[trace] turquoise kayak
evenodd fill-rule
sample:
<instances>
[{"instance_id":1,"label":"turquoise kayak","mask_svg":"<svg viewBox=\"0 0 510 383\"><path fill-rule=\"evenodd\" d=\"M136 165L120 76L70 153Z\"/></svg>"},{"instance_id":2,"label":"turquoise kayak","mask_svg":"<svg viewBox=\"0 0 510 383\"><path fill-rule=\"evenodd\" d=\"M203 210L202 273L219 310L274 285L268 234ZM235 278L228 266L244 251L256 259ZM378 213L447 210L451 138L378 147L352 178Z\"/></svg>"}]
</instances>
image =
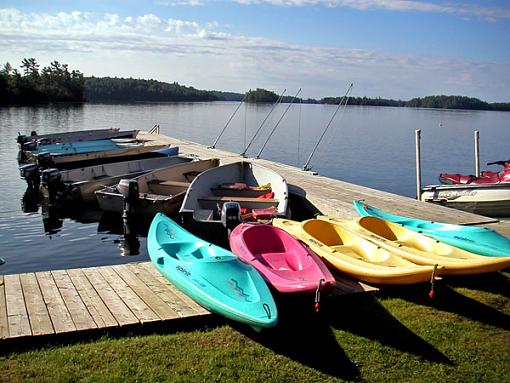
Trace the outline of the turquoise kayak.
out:
<instances>
[{"instance_id":1,"label":"turquoise kayak","mask_svg":"<svg viewBox=\"0 0 510 383\"><path fill-rule=\"evenodd\" d=\"M493 257L501 257L510 256L510 238L504 236L491 229L483 227L469 226L435 222L390 214L366 204L361 201L353 201L355 208L361 216L372 216L380 218L384 220L396 223L414 231L430 236L440 241L473 253Z\"/></svg>"},{"instance_id":2,"label":"turquoise kayak","mask_svg":"<svg viewBox=\"0 0 510 383\"><path fill-rule=\"evenodd\" d=\"M206 309L233 320L250 325L257 330L275 326L278 320L277 307L266 283L261 276L253 267L242 261L231 252L202 240L188 232L162 213L158 213L154 218L149 229L147 244L150 257L156 267L171 283Z\"/></svg>"}]
</instances>

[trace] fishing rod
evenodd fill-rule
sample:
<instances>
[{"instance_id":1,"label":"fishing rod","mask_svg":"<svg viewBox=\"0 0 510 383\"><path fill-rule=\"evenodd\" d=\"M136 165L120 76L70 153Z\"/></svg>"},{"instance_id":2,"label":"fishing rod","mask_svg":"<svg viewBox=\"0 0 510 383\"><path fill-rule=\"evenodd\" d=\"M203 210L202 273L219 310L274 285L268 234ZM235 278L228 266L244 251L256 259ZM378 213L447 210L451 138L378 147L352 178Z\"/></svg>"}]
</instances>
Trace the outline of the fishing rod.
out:
<instances>
[{"instance_id":1,"label":"fishing rod","mask_svg":"<svg viewBox=\"0 0 510 383\"><path fill-rule=\"evenodd\" d=\"M275 131L277 127L292 105L294 101L297 97L301 91L301 88L300 88L289 104L284 112L278 121L273 128L265 142L256 157L258 159L259 159L262 152L269 141L271 137Z\"/></svg>"},{"instance_id":2,"label":"fishing rod","mask_svg":"<svg viewBox=\"0 0 510 383\"><path fill-rule=\"evenodd\" d=\"M217 143L225 131L227 127L230 123L245 100L249 92L246 92L244 96L240 103L237 107L233 113L230 117L225 125L219 135L214 142L212 146L208 147L213 149L215 148Z\"/></svg>"},{"instance_id":3,"label":"fishing rod","mask_svg":"<svg viewBox=\"0 0 510 383\"><path fill-rule=\"evenodd\" d=\"M309 165L310 162L315 152L323 138L326 132L330 126L333 120L341 106L345 98L345 101L344 110L347 105L348 101L348 94L351 90L353 87L353 83L351 83L347 90L345 94L340 101L336 109L324 130L323 131L320 137L311 153L303 167L303 170L307 171L312 169Z\"/></svg>"},{"instance_id":4,"label":"fishing rod","mask_svg":"<svg viewBox=\"0 0 510 383\"><path fill-rule=\"evenodd\" d=\"M251 145L263 126L264 124L271 114L276 106L280 103L283 98L283 96L286 91L286 89L285 88L277 100L273 105L271 109L264 119L252 138L246 147L240 155L244 157L245 156L248 149Z\"/></svg>"}]
</instances>

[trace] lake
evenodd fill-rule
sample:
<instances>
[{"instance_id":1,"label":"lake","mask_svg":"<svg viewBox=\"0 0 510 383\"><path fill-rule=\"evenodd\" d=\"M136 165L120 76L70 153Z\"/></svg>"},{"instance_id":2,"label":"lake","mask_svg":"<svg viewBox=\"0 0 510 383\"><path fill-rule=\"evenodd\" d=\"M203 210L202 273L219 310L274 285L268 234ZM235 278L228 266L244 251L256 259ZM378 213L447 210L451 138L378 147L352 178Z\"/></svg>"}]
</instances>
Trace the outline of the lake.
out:
<instances>
[{"instance_id":1,"label":"lake","mask_svg":"<svg viewBox=\"0 0 510 383\"><path fill-rule=\"evenodd\" d=\"M158 123L163 134L211 145L239 104L228 102L209 103L143 103L115 105L97 104L0 108L0 175L1 179L0 220L0 257L6 261L0 268L2 274L122 263L148 260L145 238L148 223L141 222L126 236L120 217L105 215L94 209L79 209L70 216L61 212L43 211L32 194L26 192L26 183L19 177L16 139L17 133L28 134L34 129L41 134L52 132L115 127L125 130L135 129L146 130ZM311 161L312 168L322 175L410 197L415 197L415 129L422 130L422 176L424 185L437 183L437 177L441 171L474 173L473 131L480 131L480 158L483 169L498 169L485 166L486 162L510 159L510 113L501 112L349 106L340 110ZM331 105L292 105L285 116L281 118L288 105L277 106L246 153L256 157L275 124L281 121L259 157L296 166L302 167L336 108ZM218 148L240 153L244 150L271 110L271 105L245 105L241 106L217 144Z\"/></svg>"}]
</instances>

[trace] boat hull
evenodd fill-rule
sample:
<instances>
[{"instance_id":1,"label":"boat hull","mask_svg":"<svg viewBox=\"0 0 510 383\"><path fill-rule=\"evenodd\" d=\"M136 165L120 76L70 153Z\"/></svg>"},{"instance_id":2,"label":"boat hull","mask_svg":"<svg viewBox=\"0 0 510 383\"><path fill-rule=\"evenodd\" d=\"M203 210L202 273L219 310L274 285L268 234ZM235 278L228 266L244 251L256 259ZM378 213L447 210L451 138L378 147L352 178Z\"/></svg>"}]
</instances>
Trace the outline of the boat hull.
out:
<instances>
[{"instance_id":1,"label":"boat hull","mask_svg":"<svg viewBox=\"0 0 510 383\"><path fill-rule=\"evenodd\" d=\"M348 221L331 217L319 216L318 218L342 227L371 242L381 248L391 252L411 262L421 265L438 265L442 267L442 275L466 275L493 272L510 267L510 257L487 257L466 251L439 241L391 222L372 216L367 216Z\"/></svg>"},{"instance_id":2,"label":"boat hull","mask_svg":"<svg viewBox=\"0 0 510 383\"><path fill-rule=\"evenodd\" d=\"M266 209L272 207L275 215L288 216L288 188L286 180L274 171L247 161L242 161L225 165L206 171L195 178L187 192L180 212L185 222L195 228L196 231L214 231L218 233L225 230L222 226L220 212L224 202L238 202L242 209L250 210L259 208ZM258 198L253 196L254 189L262 188L270 183L270 190L271 198ZM251 186L243 191L220 187L222 184L243 183ZM259 196L268 192L259 190Z\"/></svg>"},{"instance_id":3,"label":"boat hull","mask_svg":"<svg viewBox=\"0 0 510 383\"><path fill-rule=\"evenodd\" d=\"M336 282L334 278L327 268L317 255L303 245L289 234L281 229L265 224L254 225L250 224L240 224L232 232L229 238L231 250L242 259L249 263L259 271L268 284L281 293L294 293L311 294L317 291L326 292L331 291Z\"/></svg>"},{"instance_id":4,"label":"boat hull","mask_svg":"<svg viewBox=\"0 0 510 383\"><path fill-rule=\"evenodd\" d=\"M374 216L403 226L414 231L427 235L440 241L477 254L494 257L510 256L510 238L504 236L486 227L468 226L428 221L414 218L401 216L390 214L366 204L361 201L353 201L355 208L360 216Z\"/></svg>"},{"instance_id":5,"label":"boat hull","mask_svg":"<svg viewBox=\"0 0 510 383\"><path fill-rule=\"evenodd\" d=\"M258 272L251 266L241 261L232 253L219 247L206 242L192 235L163 214L156 214L149 230L147 242L149 255L156 268L173 284L180 290L208 310L236 321L247 324L258 330L276 325L278 318L278 314L275 302L266 284Z\"/></svg>"},{"instance_id":6,"label":"boat hull","mask_svg":"<svg viewBox=\"0 0 510 383\"><path fill-rule=\"evenodd\" d=\"M414 284L430 281L434 274L434 267L418 265L404 259L387 250L382 249L368 240L358 237L354 233L338 227L332 223L315 219L299 222L276 218L272 220L274 226L281 228L303 242L330 266L352 277L369 283L385 285Z\"/></svg>"},{"instance_id":7,"label":"boat hull","mask_svg":"<svg viewBox=\"0 0 510 383\"><path fill-rule=\"evenodd\" d=\"M422 201L434 203L453 208L477 214L492 217L506 217L510 216L510 183L504 183L502 184L470 185L446 185L428 186L423 189L420 198Z\"/></svg>"}]
</instances>

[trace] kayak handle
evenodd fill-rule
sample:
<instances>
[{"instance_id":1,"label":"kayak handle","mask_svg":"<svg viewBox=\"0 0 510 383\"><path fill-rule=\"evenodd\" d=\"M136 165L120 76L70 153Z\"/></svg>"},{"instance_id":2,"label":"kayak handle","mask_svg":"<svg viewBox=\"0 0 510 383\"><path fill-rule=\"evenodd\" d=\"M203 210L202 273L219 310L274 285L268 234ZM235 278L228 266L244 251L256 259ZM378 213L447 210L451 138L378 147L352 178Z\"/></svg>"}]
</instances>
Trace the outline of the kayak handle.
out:
<instances>
[{"instance_id":1,"label":"kayak handle","mask_svg":"<svg viewBox=\"0 0 510 383\"><path fill-rule=\"evenodd\" d=\"M268 304L264 303L263 306L264 310L265 310L267 315L270 320L271 318L271 311Z\"/></svg>"}]
</instances>

